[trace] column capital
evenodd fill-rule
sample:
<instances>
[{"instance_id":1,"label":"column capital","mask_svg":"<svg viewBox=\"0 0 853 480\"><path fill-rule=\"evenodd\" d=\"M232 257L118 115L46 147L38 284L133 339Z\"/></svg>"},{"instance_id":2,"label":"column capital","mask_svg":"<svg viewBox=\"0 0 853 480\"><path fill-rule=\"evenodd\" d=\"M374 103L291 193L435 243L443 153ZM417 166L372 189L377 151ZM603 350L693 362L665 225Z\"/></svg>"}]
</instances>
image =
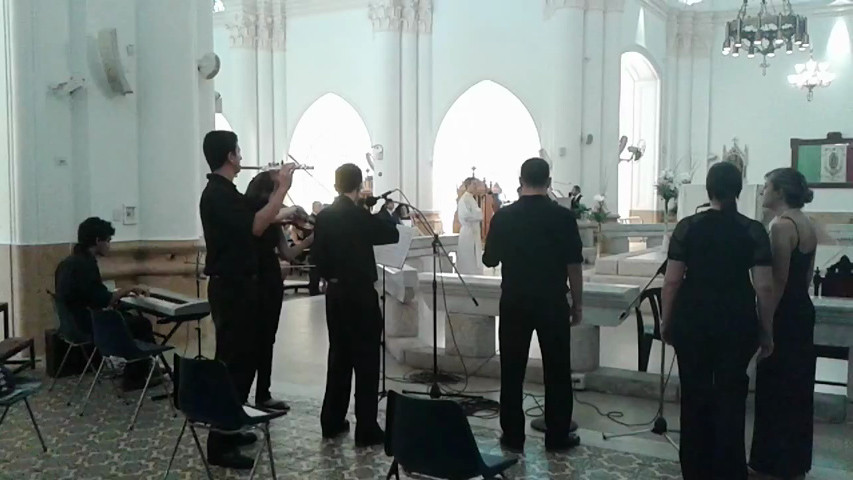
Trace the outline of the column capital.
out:
<instances>
[{"instance_id":1,"label":"column capital","mask_svg":"<svg viewBox=\"0 0 853 480\"><path fill-rule=\"evenodd\" d=\"M605 6L605 11L614 13L619 12L623 12L624 10L625 0L604 0Z\"/></svg>"},{"instance_id":2,"label":"column capital","mask_svg":"<svg viewBox=\"0 0 853 480\"><path fill-rule=\"evenodd\" d=\"M545 17L550 18L557 10L564 9L570 9L583 10L586 8L587 0L544 0L544 7Z\"/></svg>"},{"instance_id":3,"label":"column capital","mask_svg":"<svg viewBox=\"0 0 853 480\"><path fill-rule=\"evenodd\" d=\"M676 44L678 56L689 56L692 54L694 29L694 17L692 12L683 12L677 16L676 40Z\"/></svg>"},{"instance_id":4,"label":"column capital","mask_svg":"<svg viewBox=\"0 0 853 480\"><path fill-rule=\"evenodd\" d=\"M710 56L711 46L713 43L714 29L712 19L706 15L694 17L693 32L693 55L704 57Z\"/></svg>"},{"instance_id":5,"label":"column capital","mask_svg":"<svg viewBox=\"0 0 853 480\"><path fill-rule=\"evenodd\" d=\"M390 31L399 31L409 33L432 33L432 0L372 0L368 6L368 16L372 23L375 32Z\"/></svg>"},{"instance_id":6,"label":"column capital","mask_svg":"<svg viewBox=\"0 0 853 480\"><path fill-rule=\"evenodd\" d=\"M258 45L259 49L281 51L285 49L286 39L286 25L285 4L285 0L267 0L259 2L258 9L257 23Z\"/></svg>"},{"instance_id":7,"label":"column capital","mask_svg":"<svg viewBox=\"0 0 853 480\"><path fill-rule=\"evenodd\" d=\"M604 11L606 8L606 0L586 0L585 11Z\"/></svg>"},{"instance_id":8,"label":"column capital","mask_svg":"<svg viewBox=\"0 0 853 480\"><path fill-rule=\"evenodd\" d=\"M229 35L231 48L246 48L253 49L257 47L258 43L258 5L256 0L230 0L226 6L225 11L216 13L222 19L221 21Z\"/></svg>"}]
</instances>

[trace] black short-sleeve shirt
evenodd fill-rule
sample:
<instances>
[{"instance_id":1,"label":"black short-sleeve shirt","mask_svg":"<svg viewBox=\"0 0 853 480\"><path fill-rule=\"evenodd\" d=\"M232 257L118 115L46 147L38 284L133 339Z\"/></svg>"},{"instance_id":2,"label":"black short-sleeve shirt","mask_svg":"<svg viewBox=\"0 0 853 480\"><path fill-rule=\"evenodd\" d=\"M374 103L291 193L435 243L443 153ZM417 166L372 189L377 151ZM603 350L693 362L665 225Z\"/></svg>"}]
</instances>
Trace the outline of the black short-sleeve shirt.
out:
<instances>
[{"instance_id":1,"label":"black short-sleeve shirt","mask_svg":"<svg viewBox=\"0 0 853 480\"><path fill-rule=\"evenodd\" d=\"M570 210L559 205L546 196L522 196L519 201L497 211L491 221L483 255L483 264L492 268L502 263L502 294L546 298L564 298L568 291L568 265L583 263L582 246L576 219Z\"/></svg>"},{"instance_id":2,"label":"black short-sleeve shirt","mask_svg":"<svg viewBox=\"0 0 853 480\"><path fill-rule=\"evenodd\" d=\"M686 218L679 222L674 231L669 246L668 259L684 262L686 266L686 278L714 289L723 290L742 287L746 283L750 282L749 271L754 266L772 266L772 253L768 234L761 223L750 219L736 212L723 212L712 209Z\"/></svg>"},{"instance_id":3,"label":"black short-sleeve shirt","mask_svg":"<svg viewBox=\"0 0 853 480\"><path fill-rule=\"evenodd\" d=\"M257 274L259 269L257 248L257 242L252 232L255 210L243 194L238 192L234 183L219 174L208 174L208 183L202 193L200 203L200 213L207 253L204 273L209 276L236 277L252 276Z\"/></svg>"}]
</instances>

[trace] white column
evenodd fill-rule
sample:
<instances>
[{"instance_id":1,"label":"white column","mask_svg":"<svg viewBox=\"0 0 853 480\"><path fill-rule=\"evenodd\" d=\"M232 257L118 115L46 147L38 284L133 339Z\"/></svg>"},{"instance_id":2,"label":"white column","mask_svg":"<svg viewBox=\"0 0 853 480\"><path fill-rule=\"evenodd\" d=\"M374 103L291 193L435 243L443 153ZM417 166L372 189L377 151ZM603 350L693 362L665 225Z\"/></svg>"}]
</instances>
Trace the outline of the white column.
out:
<instances>
[{"instance_id":1,"label":"white column","mask_svg":"<svg viewBox=\"0 0 853 480\"><path fill-rule=\"evenodd\" d=\"M602 193L604 187L602 173L606 167L602 162L602 142L610 142L611 138L605 138L601 135L603 96L603 83L604 29L603 0L587 0L587 9L584 15L584 52L582 110L582 135L584 140L581 147L582 154L580 186L587 196ZM587 144L590 134L593 142ZM611 167L608 173L612 173L614 169Z\"/></svg>"},{"instance_id":2,"label":"white column","mask_svg":"<svg viewBox=\"0 0 853 480\"><path fill-rule=\"evenodd\" d=\"M677 132L679 123L677 118L678 96L678 23L676 15L670 15L667 20L667 42L665 71L661 86L661 98L663 103L661 110L662 145L659 165L661 169L669 168L675 164L673 158L677 156Z\"/></svg>"},{"instance_id":3,"label":"white column","mask_svg":"<svg viewBox=\"0 0 853 480\"><path fill-rule=\"evenodd\" d=\"M276 8L274 12L274 21L272 41L273 104L274 146L274 155L277 160L286 160L289 142L287 120L287 79L286 56L286 27L285 6L283 0Z\"/></svg>"},{"instance_id":4,"label":"white column","mask_svg":"<svg viewBox=\"0 0 853 480\"><path fill-rule=\"evenodd\" d=\"M257 84L258 94L256 99L258 130L258 158L259 164L264 165L276 161L275 150L274 102L275 94L275 83L273 67L273 53L272 49L275 15L273 2L267 2L260 6L257 22L258 34L257 63Z\"/></svg>"},{"instance_id":5,"label":"white column","mask_svg":"<svg viewBox=\"0 0 853 480\"><path fill-rule=\"evenodd\" d=\"M710 117L711 113L710 102L711 76L711 51L713 30L710 15L695 16L692 47L691 125L691 159L685 159L679 167L680 172L690 171L690 162L705 164L707 156L710 152L709 138L710 134Z\"/></svg>"},{"instance_id":6,"label":"white column","mask_svg":"<svg viewBox=\"0 0 853 480\"><path fill-rule=\"evenodd\" d=\"M205 134L214 129L215 101L215 95L214 80L209 80L200 75L198 77L199 99L198 105L199 109L199 136L197 140L199 147L199 156L197 162L197 174L199 188L203 188L209 169L204 159L200 147ZM213 14L209 0L196 0L198 56L200 57L210 52L214 52L213 27ZM200 216L197 221L200 230Z\"/></svg>"},{"instance_id":7,"label":"white column","mask_svg":"<svg viewBox=\"0 0 853 480\"><path fill-rule=\"evenodd\" d=\"M685 13L679 16L677 41L678 51L678 63L677 104L676 109L677 113L675 130L676 136L676 149L670 157L669 167L673 168L676 164L689 156L691 151L691 134L690 129L692 114L692 41L693 15Z\"/></svg>"},{"instance_id":8,"label":"white column","mask_svg":"<svg viewBox=\"0 0 853 480\"><path fill-rule=\"evenodd\" d=\"M402 32L401 45L401 152L401 189L410 200L415 201L419 198L418 183L418 104L418 41L417 24L406 21Z\"/></svg>"},{"instance_id":9,"label":"white column","mask_svg":"<svg viewBox=\"0 0 853 480\"><path fill-rule=\"evenodd\" d=\"M604 18L603 85L602 99L601 134L600 139L602 167L602 181L606 186L606 195L608 207L611 211L616 212L618 208L618 153L620 92L621 69L620 34L622 30L622 19L624 4L624 0L606 0Z\"/></svg>"},{"instance_id":10,"label":"white column","mask_svg":"<svg viewBox=\"0 0 853 480\"><path fill-rule=\"evenodd\" d=\"M423 6L420 18L420 34L418 42L418 75L417 79L418 109L417 115L418 129L418 198L413 200L418 202L418 207L425 211L431 211L435 208L433 196L433 154L435 135L433 128L432 105L432 10Z\"/></svg>"},{"instance_id":11,"label":"white column","mask_svg":"<svg viewBox=\"0 0 853 480\"><path fill-rule=\"evenodd\" d=\"M401 142L401 10L394 0L383 0L370 3L369 17L373 24L377 63L375 69L377 76L375 95L377 110L375 132L371 141L383 146L384 155L382 159L376 159L373 188L375 193L403 187L401 180L401 163L402 159Z\"/></svg>"},{"instance_id":12,"label":"white column","mask_svg":"<svg viewBox=\"0 0 853 480\"><path fill-rule=\"evenodd\" d=\"M244 165L260 165L258 107L258 12L255 0L233 0L226 3L226 28L229 33L230 49L228 53L229 63L223 66L225 87L219 91L223 96L224 110L231 125L238 137ZM238 175L238 186L244 187L248 182L250 175Z\"/></svg>"},{"instance_id":13,"label":"white column","mask_svg":"<svg viewBox=\"0 0 853 480\"><path fill-rule=\"evenodd\" d=\"M553 79L554 119L550 144L543 145L549 153L553 162L552 173L555 188L567 194L573 184L581 183L581 155L582 107L583 82L581 73L583 69L583 34L584 27L583 14L584 0L546 0L547 30L549 34L549 43L555 46L549 76Z\"/></svg>"},{"instance_id":14,"label":"white column","mask_svg":"<svg viewBox=\"0 0 853 480\"><path fill-rule=\"evenodd\" d=\"M181 240L198 238L197 209L199 195L197 177L200 159L199 100L196 42L197 9L195 2L174 2L170 0L148 0L136 3L137 19L137 48L138 84L140 209L138 213L143 240Z\"/></svg>"}]
</instances>

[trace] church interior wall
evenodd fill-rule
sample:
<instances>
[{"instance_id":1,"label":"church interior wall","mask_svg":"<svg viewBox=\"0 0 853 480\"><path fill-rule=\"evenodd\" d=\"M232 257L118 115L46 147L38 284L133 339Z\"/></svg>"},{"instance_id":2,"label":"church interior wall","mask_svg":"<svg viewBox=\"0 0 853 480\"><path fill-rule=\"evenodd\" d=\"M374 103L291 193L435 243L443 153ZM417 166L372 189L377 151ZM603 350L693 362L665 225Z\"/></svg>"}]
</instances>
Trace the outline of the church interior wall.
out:
<instances>
[{"instance_id":1,"label":"church interior wall","mask_svg":"<svg viewBox=\"0 0 853 480\"><path fill-rule=\"evenodd\" d=\"M815 89L813 101L807 102L806 93L787 84L787 75L793 73L795 64L808 61L808 54L799 52L790 56L782 54L768 60L767 76L762 76L759 57L751 59L726 57L719 53L719 45L714 44L711 56L710 139L711 153L721 156L723 145L731 146L733 138L738 138L740 146L749 148L748 182L763 184L763 174L775 168L791 166L790 138L813 139L825 138L828 132L840 132L846 137L853 136L850 77L853 73L851 58L851 40L848 32L853 31L853 13L849 12L845 15L809 15L809 29L816 61L830 61L830 71L836 73L837 79L830 87ZM853 220L849 207L853 201L853 189L816 189L814 202L806 207L811 212L848 212L843 224ZM714 38L722 38L722 25L716 25Z\"/></svg>"}]
</instances>

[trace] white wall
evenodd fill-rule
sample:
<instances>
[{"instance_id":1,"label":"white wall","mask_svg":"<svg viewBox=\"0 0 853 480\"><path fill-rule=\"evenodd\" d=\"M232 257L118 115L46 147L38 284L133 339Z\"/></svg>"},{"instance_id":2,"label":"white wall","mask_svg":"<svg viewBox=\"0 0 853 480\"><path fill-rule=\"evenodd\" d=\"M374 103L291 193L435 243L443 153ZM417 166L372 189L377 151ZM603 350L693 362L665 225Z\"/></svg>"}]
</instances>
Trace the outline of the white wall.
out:
<instances>
[{"instance_id":1,"label":"white wall","mask_svg":"<svg viewBox=\"0 0 853 480\"><path fill-rule=\"evenodd\" d=\"M763 183L763 175L771 169L791 166L790 138L824 139L828 131L840 131L847 137L853 136L853 67L849 32L853 32L853 15L849 12L844 16L809 16L809 29L816 60L831 61L831 70L837 74L837 80L828 88L815 90L813 102L807 102L806 93L787 85L787 75L794 72L794 63L804 63L809 55L798 52L790 56L782 54L768 60L771 66L763 77L759 66L761 59L734 58L722 56L716 48L711 58L711 118L710 143L714 153L721 156L723 145L731 145L732 137L738 137L741 146L749 147L748 182ZM835 212L850 211L853 204L853 189L817 189L813 203L807 207L812 211ZM722 25L716 25L715 36L722 39Z\"/></svg>"},{"instance_id":2,"label":"white wall","mask_svg":"<svg viewBox=\"0 0 853 480\"><path fill-rule=\"evenodd\" d=\"M115 240L143 239L142 224L128 225L113 221L114 213L124 205L140 207L139 171L147 165L139 165L138 154L140 128L138 94L120 95L112 92L107 83L97 44L97 33L104 28L116 28L124 70L133 89L139 90L135 53L138 48L136 6L141 0L118 2L107 0L33 0L24 2L4 2L4 28L9 29L8 37L10 57L6 59L11 85L1 84L13 100L0 108L10 112L0 130L8 130L9 121L14 125L8 151L0 155L0 193L5 211L9 192L13 195L13 212L0 214L3 225L0 236L16 244L44 244L69 242L76 239L76 225L88 216L99 216L111 221L116 228ZM188 213L181 223L196 224L197 198L188 203L183 189L163 188L148 194L148 201L161 202L184 210ZM52 91L50 87L67 81L72 77L85 79L85 87L70 95L67 91ZM185 46L191 53L184 74L195 80L196 41L188 41ZM198 238L198 228L181 228L173 235L157 235L158 239ZM190 189L198 190L197 167L189 178L181 178ZM165 158L179 145L171 143L156 146ZM175 108L199 109L198 102L175 102ZM166 116L152 128L170 130L170 117ZM200 137L193 135L180 139L178 143L199 143ZM181 161L196 164L201 161L197 153ZM175 178L168 166L159 173L165 178ZM197 5L208 4L207 0L193 0ZM187 30L195 32L193 24Z\"/></svg>"}]
</instances>

